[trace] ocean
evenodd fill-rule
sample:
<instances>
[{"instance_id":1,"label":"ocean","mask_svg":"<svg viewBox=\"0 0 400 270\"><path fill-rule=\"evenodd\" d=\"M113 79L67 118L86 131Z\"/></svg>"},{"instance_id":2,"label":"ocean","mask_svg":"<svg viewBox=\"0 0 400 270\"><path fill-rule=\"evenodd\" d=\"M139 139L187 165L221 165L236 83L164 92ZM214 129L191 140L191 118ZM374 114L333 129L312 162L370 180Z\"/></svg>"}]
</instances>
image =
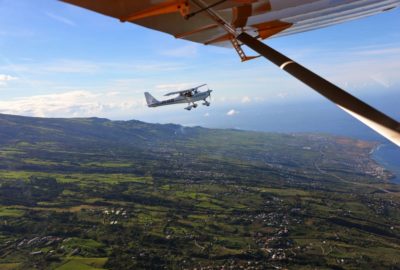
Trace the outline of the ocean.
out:
<instances>
[{"instance_id":1,"label":"ocean","mask_svg":"<svg viewBox=\"0 0 400 270\"><path fill-rule=\"evenodd\" d=\"M400 152L399 147L388 144L382 144L373 152L372 156L374 159L376 161L383 166L396 175L397 176L393 179L390 180L395 183L400 184Z\"/></svg>"}]
</instances>

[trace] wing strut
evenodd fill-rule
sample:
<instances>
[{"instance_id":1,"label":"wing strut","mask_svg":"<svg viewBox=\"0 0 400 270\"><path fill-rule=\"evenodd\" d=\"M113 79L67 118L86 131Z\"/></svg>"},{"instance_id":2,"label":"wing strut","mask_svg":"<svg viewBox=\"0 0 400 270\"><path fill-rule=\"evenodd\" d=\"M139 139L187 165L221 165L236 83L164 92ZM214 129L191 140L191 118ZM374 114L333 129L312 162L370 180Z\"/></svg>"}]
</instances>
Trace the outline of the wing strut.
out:
<instances>
[{"instance_id":1,"label":"wing strut","mask_svg":"<svg viewBox=\"0 0 400 270\"><path fill-rule=\"evenodd\" d=\"M241 33L236 38L244 44L248 46L258 53L313 89L339 106L339 107L347 112L397 145L400 146L400 123L355 97L328 81L275 50L268 46L262 42L246 33Z\"/></svg>"}]
</instances>

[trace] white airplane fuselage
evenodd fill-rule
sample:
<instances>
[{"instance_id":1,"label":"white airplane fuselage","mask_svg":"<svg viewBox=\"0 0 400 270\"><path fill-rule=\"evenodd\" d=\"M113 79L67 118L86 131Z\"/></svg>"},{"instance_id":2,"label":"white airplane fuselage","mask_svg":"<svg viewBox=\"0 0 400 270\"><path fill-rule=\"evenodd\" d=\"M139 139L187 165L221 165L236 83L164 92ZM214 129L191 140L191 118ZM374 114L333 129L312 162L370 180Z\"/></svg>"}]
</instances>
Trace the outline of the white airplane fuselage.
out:
<instances>
[{"instance_id":1,"label":"white airplane fuselage","mask_svg":"<svg viewBox=\"0 0 400 270\"><path fill-rule=\"evenodd\" d=\"M157 107L161 106L177 104L188 103L189 107L185 108L190 110L193 107L197 107L197 104L194 102L203 101L204 101L203 105L209 106L210 103L205 100L209 97L212 90L206 90L208 91L200 92L196 92L191 95L180 95L174 98L161 101L158 101L149 94L148 95L153 99L151 100L150 100L146 97L148 101L147 103L148 107Z\"/></svg>"}]
</instances>

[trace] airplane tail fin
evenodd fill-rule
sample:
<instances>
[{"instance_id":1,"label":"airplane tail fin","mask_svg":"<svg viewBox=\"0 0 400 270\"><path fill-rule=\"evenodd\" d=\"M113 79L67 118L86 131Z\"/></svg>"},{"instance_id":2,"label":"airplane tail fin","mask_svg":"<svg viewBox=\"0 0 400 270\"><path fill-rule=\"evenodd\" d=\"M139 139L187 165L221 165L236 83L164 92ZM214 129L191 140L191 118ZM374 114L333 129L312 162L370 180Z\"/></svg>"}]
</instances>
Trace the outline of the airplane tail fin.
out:
<instances>
[{"instance_id":1,"label":"airplane tail fin","mask_svg":"<svg viewBox=\"0 0 400 270\"><path fill-rule=\"evenodd\" d=\"M147 104L149 107L157 103L159 103L159 101L153 97L150 93L146 92L145 93L144 92Z\"/></svg>"}]
</instances>

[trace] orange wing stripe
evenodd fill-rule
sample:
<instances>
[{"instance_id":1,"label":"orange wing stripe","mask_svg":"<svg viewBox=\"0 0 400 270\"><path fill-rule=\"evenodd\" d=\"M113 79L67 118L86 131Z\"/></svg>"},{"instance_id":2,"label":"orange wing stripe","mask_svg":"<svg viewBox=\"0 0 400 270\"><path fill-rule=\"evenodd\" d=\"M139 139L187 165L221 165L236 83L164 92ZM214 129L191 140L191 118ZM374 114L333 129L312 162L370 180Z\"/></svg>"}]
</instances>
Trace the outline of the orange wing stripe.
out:
<instances>
[{"instance_id":1,"label":"orange wing stripe","mask_svg":"<svg viewBox=\"0 0 400 270\"><path fill-rule=\"evenodd\" d=\"M169 1L155 5L153 5L147 9L138 11L124 18L119 19L123 22L130 21L135 21L141 19L170 13L181 12L182 16L184 16L188 14L189 10L189 4L187 0L171 0L173 1Z\"/></svg>"},{"instance_id":2,"label":"orange wing stripe","mask_svg":"<svg viewBox=\"0 0 400 270\"><path fill-rule=\"evenodd\" d=\"M257 28L260 38L265 39L283 31L291 27L294 24L290 23L277 20L271 21L269 22L252 25L253 27Z\"/></svg>"}]
</instances>

